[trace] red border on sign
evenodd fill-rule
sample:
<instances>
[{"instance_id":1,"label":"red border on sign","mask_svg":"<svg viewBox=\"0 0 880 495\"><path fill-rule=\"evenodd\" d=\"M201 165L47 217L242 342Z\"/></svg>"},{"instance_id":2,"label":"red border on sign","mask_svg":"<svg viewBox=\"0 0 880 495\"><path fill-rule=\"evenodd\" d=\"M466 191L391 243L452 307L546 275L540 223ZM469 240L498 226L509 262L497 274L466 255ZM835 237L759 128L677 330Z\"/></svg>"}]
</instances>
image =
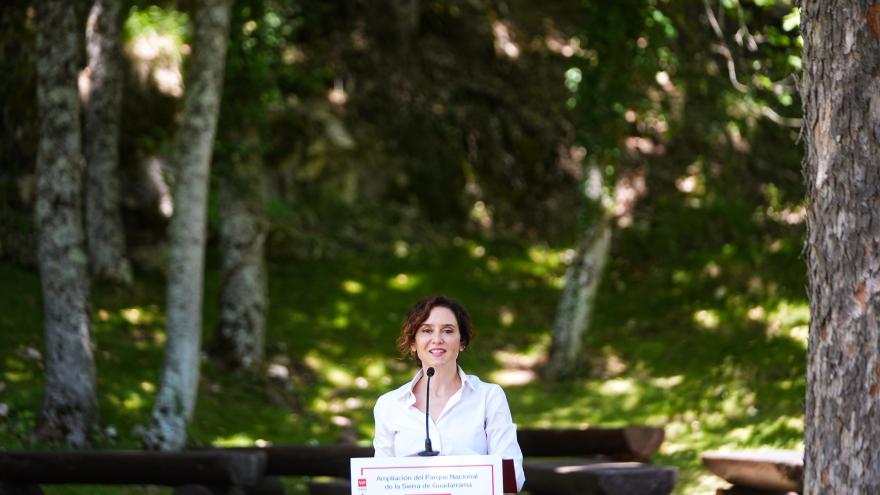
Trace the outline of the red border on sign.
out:
<instances>
[{"instance_id":1,"label":"red border on sign","mask_svg":"<svg viewBox=\"0 0 880 495\"><path fill-rule=\"evenodd\" d=\"M385 466L361 467L360 470L361 475L364 475L364 470L387 469L419 469L442 468L471 467L489 467L491 471L490 472L492 491L492 495L495 495L494 486L495 482L494 477L494 464L456 464L454 465L442 465L420 466ZM450 494L417 494L420 495L452 495Z\"/></svg>"}]
</instances>

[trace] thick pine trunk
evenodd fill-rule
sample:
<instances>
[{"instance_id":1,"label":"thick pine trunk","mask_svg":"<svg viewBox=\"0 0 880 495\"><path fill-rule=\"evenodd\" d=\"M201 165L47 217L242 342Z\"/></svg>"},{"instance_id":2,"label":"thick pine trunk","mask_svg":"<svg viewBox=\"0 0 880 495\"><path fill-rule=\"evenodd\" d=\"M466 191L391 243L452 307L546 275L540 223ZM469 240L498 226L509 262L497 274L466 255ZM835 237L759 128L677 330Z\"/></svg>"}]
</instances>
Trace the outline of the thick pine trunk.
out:
<instances>
[{"instance_id":1,"label":"thick pine trunk","mask_svg":"<svg viewBox=\"0 0 880 495\"><path fill-rule=\"evenodd\" d=\"M232 165L221 182L220 203L225 207L220 226L221 272L220 319L214 347L221 358L234 369L255 370L263 360L264 350L266 313L268 307L264 247L267 230L267 223L264 212L265 192L266 187L261 164L238 161Z\"/></svg>"},{"instance_id":2,"label":"thick pine trunk","mask_svg":"<svg viewBox=\"0 0 880 495\"><path fill-rule=\"evenodd\" d=\"M582 336L589 325L599 284L609 255L611 239L611 227L608 219L602 216L587 231L577 248L574 258L566 273L564 289L558 306L554 325L550 352L544 373L550 379L559 379L576 373L581 349Z\"/></svg>"},{"instance_id":3,"label":"thick pine trunk","mask_svg":"<svg viewBox=\"0 0 880 495\"><path fill-rule=\"evenodd\" d=\"M182 121L177 135L172 158L178 174L174 198L174 213L170 225L169 271L166 308L167 316L167 339L161 385L151 416L151 422L144 439L147 449L178 450L185 446L187 425L193 416L198 386L202 323L203 277L208 181L220 104L226 51L228 42L231 0L202 0L197 2L195 16L195 36L187 80Z\"/></svg>"},{"instance_id":4,"label":"thick pine trunk","mask_svg":"<svg viewBox=\"0 0 880 495\"><path fill-rule=\"evenodd\" d=\"M802 92L804 107L804 131L806 146L805 175L808 192L806 258L808 267L811 320L809 339L807 389L805 412L805 489L808 494L857 494L880 493L880 340L880 223L877 218L880 203L880 88L880 7L866 2L849 1L833 3L806 0L802 3L801 25L804 42L804 70Z\"/></svg>"},{"instance_id":5,"label":"thick pine trunk","mask_svg":"<svg viewBox=\"0 0 880 495\"><path fill-rule=\"evenodd\" d=\"M89 75L89 90L85 114L85 148L86 166L85 189L85 219L91 272L95 277L130 285L132 277L130 265L125 253L125 239L119 207L119 188L117 175L120 113L122 91L121 46L120 30L121 24L121 0L94 0L88 20L86 34Z\"/></svg>"},{"instance_id":6,"label":"thick pine trunk","mask_svg":"<svg viewBox=\"0 0 880 495\"><path fill-rule=\"evenodd\" d=\"M61 0L41 0L35 3L38 27L37 100L40 123L40 135L37 154L37 196L35 208L35 220L38 232L38 258L42 287L46 352L45 356L46 378L44 396L36 433L43 438L62 440L76 446L86 445L97 420L97 410L94 362L90 339L88 261L85 251L80 200L84 161L82 152L77 80L82 40L77 16L71 14L69 2Z\"/></svg>"}]
</instances>

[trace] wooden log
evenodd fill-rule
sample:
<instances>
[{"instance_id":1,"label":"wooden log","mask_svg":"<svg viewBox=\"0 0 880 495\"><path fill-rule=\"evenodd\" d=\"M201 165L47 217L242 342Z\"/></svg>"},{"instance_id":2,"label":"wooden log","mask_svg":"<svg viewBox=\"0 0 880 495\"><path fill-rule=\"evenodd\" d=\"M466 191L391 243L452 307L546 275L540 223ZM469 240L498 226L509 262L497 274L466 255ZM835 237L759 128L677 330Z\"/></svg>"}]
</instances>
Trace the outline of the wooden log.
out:
<instances>
[{"instance_id":1,"label":"wooden log","mask_svg":"<svg viewBox=\"0 0 880 495\"><path fill-rule=\"evenodd\" d=\"M257 485L243 487L244 491L246 495L285 495L285 488L281 479L276 476L264 476Z\"/></svg>"},{"instance_id":2,"label":"wooden log","mask_svg":"<svg viewBox=\"0 0 880 495\"><path fill-rule=\"evenodd\" d=\"M523 489L535 495L669 495L674 488L677 476L677 468L633 462L599 462L587 460L578 461L529 461L524 464L526 483Z\"/></svg>"},{"instance_id":3,"label":"wooden log","mask_svg":"<svg viewBox=\"0 0 880 495\"><path fill-rule=\"evenodd\" d=\"M664 429L655 427L627 427L623 428L549 429L522 429L518 431L518 440L524 456L536 457L545 456L557 457L602 455L619 460L644 460L657 451L664 440ZM373 457L374 448L351 445L324 445L318 446L284 445L261 448L232 448L223 450L238 451L259 451L268 454L267 475L278 476L324 476L349 477L349 460L355 457Z\"/></svg>"},{"instance_id":4,"label":"wooden log","mask_svg":"<svg viewBox=\"0 0 880 495\"><path fill-rule=\"evenodd\" d=\"M768 490L764 490L739 486L733 486L733 487L724 489L724 488L716 490L716 495L798 495L797 492L790 491Z\"/></svg>"},{"instance_id":5,"label":"wooden log","mask_svg":"<svg viewBox=\"0 0 880 495\"><path fill-rule=\"evenodd\" d=\"M128 451L0 451L0 480L10 483L27 484L142 484L176 486L191 484L226 486L243 486L254 485L259 482L264 473L267 462L267 454L260 452L206 450L175 452Z\"/></svg>"},{"instance_id":6,"label":"wooden log","mask_svg":"<svg viewBox=\"0 0 880 495\"><path fill-rule=\"evenodd\" d=\"M193 484L186 484L188 485L176 486L173 491L173 495L246 495L246 493L241 487L231 486L213 486Z\"/></svg>"},{"instance_id":7,"label":"wooden log","mask_svg":"<svg viewBox=\"0 0 880 495\"><path fill-rule=\"evenodd\" d=\"M703 464L713 473L732 484L738 486L764 490L790 492L803 492L803 452L791 450L771 450L765 451L745 450L733 452L707 452L702 454Z\"/></svg>"},{"instance_id":8,"label":"wooden log","mask_svg":"<svg viewBox=\"0 0 880 495\"><path fill-rule=\"evenodd\" d=\"M285 489L279 477L263 477L258 484L250 486L223 486L189 485L179 486L174 488L174 495L285 495Z\"/></svg>"},{"instance_id":9,"label":"wooden log","mask_svg":"<svg viewBox=\"0 0 880 495\"><path fill-rule=\"evenodd\" d=\"M358 457L373 457L375 450L371 447L361 447L354 445L335 445L313 446L290 445L288 446L276 446L261 448L232 448L223 450L247 452L263 452L267 456L266 475L271 476L321 476L350 477L350 459Z\"/></svg>"},{"instance_id":10,"label":"wooden log","mask_svg":"<svg viewBox=\"0 0 880 495\"><path fill-rule=\"evenodd\" d=\"M350 495L351 491L351 482L347 479L333 479L335 480L321 481L312 481L307 484L310 495Z\"/></svg>"},{"instance_id":11,"label":"wooden log","mask_svg":"<svg viewBox=\"0 0 880 495\"><path fill-rule=\"evenodd\" d=\"M44 495L44 493L38 485L32 484L17 484L0 481L0 495Z\"/></svg>"},{"instance_id":12,"label":"wooden log","mask_svg":"<svg viewBox=\"0 0 880 495\"><path fill-rule=\"evenodd\" d=\"M522 429L518 431L518 441L525 457L561 457L602 455L620 460L646 460L658 450L664 439L665 435L663 428L651 427L627 427L623 428L548 429Z\"/></svg>"}]
</instances>

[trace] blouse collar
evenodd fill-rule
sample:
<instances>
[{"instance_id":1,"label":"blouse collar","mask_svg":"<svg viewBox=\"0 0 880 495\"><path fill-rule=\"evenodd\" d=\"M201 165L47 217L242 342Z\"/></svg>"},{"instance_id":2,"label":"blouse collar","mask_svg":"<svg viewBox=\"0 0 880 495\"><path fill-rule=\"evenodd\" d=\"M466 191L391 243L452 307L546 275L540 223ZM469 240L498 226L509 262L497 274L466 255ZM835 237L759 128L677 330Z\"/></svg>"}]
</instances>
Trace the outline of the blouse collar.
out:
<instances>
[{"instance_id":1,"label":"blouse collar","mask_svg":"<svg viewBox=\"0 0 880 495\"><path fill-rule=\"evenodd\" d=\"M414 387L424 374L424 370L420 368L408 385L401 388L401 392L399 396L400 399L410 398L410 403L415 403L415 396L413 392ZM462 383L462 388L467 386L473 390L474 386L469 377L460 366L457 366L457 370Z\"/></svg>"}]
</instances>

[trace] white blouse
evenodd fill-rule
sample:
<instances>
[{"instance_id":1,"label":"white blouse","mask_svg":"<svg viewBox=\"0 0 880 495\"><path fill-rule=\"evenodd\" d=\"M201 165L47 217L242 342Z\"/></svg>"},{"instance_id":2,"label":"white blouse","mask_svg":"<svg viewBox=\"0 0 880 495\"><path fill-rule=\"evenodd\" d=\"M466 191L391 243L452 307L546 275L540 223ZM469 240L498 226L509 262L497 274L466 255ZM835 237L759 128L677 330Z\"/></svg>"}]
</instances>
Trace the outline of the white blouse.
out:
<instances>
[{"instance_id":1,"label":"white blouse","mask_svg":"<svg viewBox=\"0 0 880 495\"><path fill-rule=\"evenodd\" d=\"M513 460L518 491L522 488L525 479L522 467L523 456L517 441L516 431L505 394L499 385L482 382L477 376L466 374L458 367L462 386L448 401L436 422L430 417L428 422L432 447L443 455L479 455L492 454ZM416 398L412 390L424 372L420 369L411 382L379 397L374 408L375 426L374 448L376 457L403 457L417 454L425 448L425 413L416 408Z\"/></svg>"}]
</instances>

